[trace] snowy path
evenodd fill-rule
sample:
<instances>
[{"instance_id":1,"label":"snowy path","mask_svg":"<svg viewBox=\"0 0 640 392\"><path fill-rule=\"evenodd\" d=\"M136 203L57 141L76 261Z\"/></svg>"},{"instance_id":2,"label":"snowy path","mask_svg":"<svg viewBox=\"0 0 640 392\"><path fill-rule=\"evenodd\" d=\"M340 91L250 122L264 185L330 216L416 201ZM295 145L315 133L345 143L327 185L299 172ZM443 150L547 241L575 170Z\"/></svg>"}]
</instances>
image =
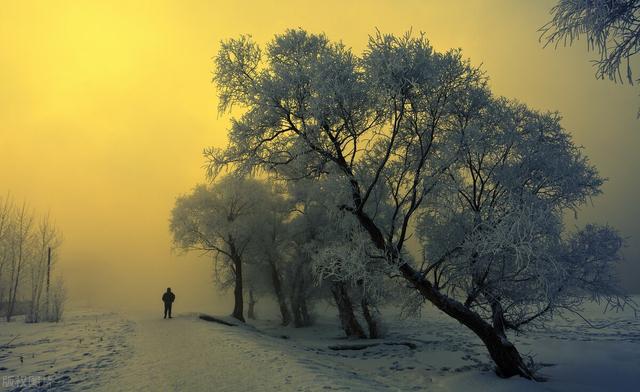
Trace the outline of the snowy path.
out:
<instances>
[{"instance_id":1,"label":"snowy path","mask_svg":"<svg viewBox=\"0 0 640 392\"><path fill-rule=\"evenodd\" d=\"M194 315L182 315L169 320L147 318L135 321L134 335L131 339L132 356L108 376L109 380L100 387L105 391L130 390L159 391L207 390L224 391L307 391L345 389L366 390L384 385L356 377L341 370L316 363L310 354L303 351L290 348L281 340L240 327L229 327L200 320Z\"/></svg>"}]
</instances>

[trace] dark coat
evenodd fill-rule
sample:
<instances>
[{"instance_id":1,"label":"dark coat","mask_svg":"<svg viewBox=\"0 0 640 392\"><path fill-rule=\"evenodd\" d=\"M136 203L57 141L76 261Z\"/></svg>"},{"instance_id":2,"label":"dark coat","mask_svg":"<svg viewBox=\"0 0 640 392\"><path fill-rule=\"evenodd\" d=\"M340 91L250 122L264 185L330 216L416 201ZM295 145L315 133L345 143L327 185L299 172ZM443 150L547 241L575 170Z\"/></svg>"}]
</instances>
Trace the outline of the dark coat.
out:
<instances>
[{"instance_id":1,"label":"dark coat","mask_svg":"<svg viewBox=\"0 0 640 392\"><path fill-rule=\"evenodd\" d=\"M162 297L162 301L166 303L170 303L174 302L175 298L175 295L171 292L165 292Z\"/></svg>"}]
</instances>

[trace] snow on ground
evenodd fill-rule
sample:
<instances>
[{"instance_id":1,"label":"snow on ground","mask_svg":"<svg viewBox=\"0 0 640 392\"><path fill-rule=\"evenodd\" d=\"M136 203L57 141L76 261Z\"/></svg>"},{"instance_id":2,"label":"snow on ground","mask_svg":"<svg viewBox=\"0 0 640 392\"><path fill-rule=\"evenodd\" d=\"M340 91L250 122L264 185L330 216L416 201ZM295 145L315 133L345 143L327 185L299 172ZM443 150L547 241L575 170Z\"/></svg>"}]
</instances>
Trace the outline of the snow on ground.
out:
<instances>
[{"instance_id":1,"label":"snow on ground","mask_svg":"<svg viewBox=\"0 0 640 392\"><path fill-rule=\"evenodd\" d=\"M426 309L421 318L387 322L388 335L384 341L348 341L342 338L331 310L320 309L317 324L309 328L278 327L276 320L259 320L248 326L230 327L198 319L195 313L181 314L171 320L164 320L154 315L123 315L86 311L70 312L64 323L32 325L18 322L0 324L0 345L16 339L0 350L0 377L39 377L57 390L152 391L322 391L326 390L381 391L425 390L430 391L621 391L636 390L640 384L640 321L628 313L600 315L595 307L589 311L590 319L606 327L595 330L576 318L556 321L549 329L534 331L514 339L522 353L531 353L542 366L540 371L550 381L536 383L517 378L502 380L494 375L487 355L479 340L454 321L432 309ZM381 343L361 350L332 350L330 346L362 343ZM37 390L38 387L22 388L14 383L8 390ZM393 310L385 312L390 321Z\"/></svg>"},{"instance_id":2,"label":"snow on ground","mask_svg":"<svg viewBox=\"0 0 640 392\"><path fill-rule=\"evenodd\" d=\"M130 348L127 337L131 333L133 323L114 313L87 311L69 311L61 323L52 323L26 324L23 317L16 317L10 324L3 320L0 324L0 390L73 390L96 387L100 380L99 376L108 370L116 368L119 362L126 361Z\"/></svg>"}]
</instances>

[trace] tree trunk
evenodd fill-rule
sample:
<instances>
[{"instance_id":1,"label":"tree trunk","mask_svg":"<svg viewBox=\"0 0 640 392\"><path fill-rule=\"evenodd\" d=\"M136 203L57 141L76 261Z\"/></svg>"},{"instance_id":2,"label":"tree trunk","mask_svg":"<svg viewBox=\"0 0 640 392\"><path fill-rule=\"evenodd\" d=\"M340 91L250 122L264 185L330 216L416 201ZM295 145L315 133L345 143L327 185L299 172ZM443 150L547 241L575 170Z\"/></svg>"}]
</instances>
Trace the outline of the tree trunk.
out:
<instances>
[{"instance_id":1,"label":"tree trunk","mask_svg":"<svg viewBox=\"0 0 640 392\"><path fill-rule=\"evenodd\" d=\"M407 281L420 292L422 296L442 311L470 329L481 339L487 348L492 359L496 365L496 372L498 376L506 378L518 375L528 379L534 379L533 373L528 367L513 344L502 334L498 333L493 326L485 321L477 314L458 301L443 294L417 271L407 263L403 263L398 252L388 247L384 236L373 220L364 211L361 207L361 199L357 182L351 179L353 200L356 207L354 213L362 227L366 230L375 246L386 253L390 263L399 263L399 270Z\"/></svg>"},{"instance_id":2,"label":"tree trunk","mask_svg":"<svg viewBox=\"0 0 640 392\"><path fill-rule=\"evenodd\" d=\"M284 326L289 324L291 320L291 316L287 306L285 296L283 291L282 286L280 275L277 268L276 261L269 257L269 262L271 270L272 280L275 295L278 302L281 315L282 325Z\"/></svg>"},{"instance_id":3,"label":"tree trunk","mask_svg":"<svg viewBox=\"0 0 640 392\"><path fill-rule=\"evenodd\" d=\"M305 322L305 318L303 308L305 307L304 302L304 298L300 295L299 288L294 286L291 294L290 299L292 309L294 326L297 328L308 326Z\"/></svg>"},{"instance_id":4,"label":"tree trunk","mask_svg":"<svg viewBox=\"0 0 640 392\"><path fill-rule=\"evenodd\" d=\"M312 324L311 318L309 313L306 299L299 290L296 290L291 296L290 300L292 309L293 321L294 327L299 328L308 326Z\"/></svg>"},{"instance_id":5,"label":"tree trunk","mask_svg":"<svg viewBox=\"0 0 640 392\"><path fill-rule=\"evenodd\" d=\"M525 363L515 346L509 341L503 333L484 320L476 313L466 307L461 303L441 293L428 281L412 267L405 263L399 267L405 279L409 281L421 294L439 309L473 331L483 342L496 366L495 372L498 376L506 378L518 375L528 379L534 379L534 375Z\"/></svg>"},{"instance_id":6,"label":"tree trunk","mask_svg":"<svg viewBox=\"0 0 640 392\"><path fill-rule=\"evenodd\" d=\"M255 305L257 301L255 300L253 292L253 289L250 289L249 292L248 313L248 318L254 320L256 319L255 310Z\"/></svg>"},{"instance_id":7,"label":"tree trunk","mask_svg":"<svg viewBox=\"0 0 640 392\"><path fill-rule=\"evenodd\" d=\"M380 337L380 329L378 323L375 316L371 312L369 303L367 299L366 295L363 295L361 301L361 305L363 316L368 325L369 335L369 339L376 339Z\"/></svg>"},{"instance_id":8,"label":"tree trunk","mask_svg":"<svg viewBox=\"0 0 640 392\"><path fill-rule=\"evenodd\" d=\"M308 326L312 324L308 310L303 265L299 264L295 270L292 279L290 298L294 326L297 328Z\"/></svg>"},{"instance_id":9,"label":"tree trunk","mask_svg":"<svg viewBox=\"0 0 640 392\"><path fill-rule=\"evenodd\" d=\"M366 338L366 335L355 315L352 303L344 283L340 282L334 282L331 287L331 291L334 297L337 306L342 327L345 333L348 338Z\"/></svg>"},{"instance_id":10,"label":"tree trunk","mask_svg":"<svg viewBox=\"0 0 640 392\"><path fill-rule=\"evenodd\" d=\"M14 275L12 272L12 277L13 281L9 283L11 284L9 292L9 300L8 307L6 315L6 322L10 322L12 317L15 310L15 306L20 278L21 266L22 261L20 259L17 267L17 271Z\"/></svg>"},{"instance_id":11,"label":"tree trunk","mask_svg":"<svg viewBox=\"0 0 640 392\"><path fill-rule=\"evenodd\" d=\"M46 288L46 296L45 313L45 317L48 321L49 317L50 297L50 284L51 262L51 247L48 247L47 256L47 267Z\"/></svg>"},{"instance_id":12,"label":"tree trunk","mask_svg":"<svg viewBox=\"0 0 640 392\"><path fill-rule=\"evenodd\" d=\"M242 267L242 262L240 257L233 252L232 253L234 256L233 260L234 266L235 283L234 290L234 307L233 311L232 316L238 320L245 322L243 314L243 290Z\"/></svg>"},{"instance_id":13,"label":"tree trunk","mask_svg":"<svg viewBox=\"0 0 640 392\"><path fill-rule=\"evenodd\" d=\"M300 312L302 320L303 326L309 326L313 323L308 309L306 297L302 296L299 302Z\"/></svg>"}]
</instances>

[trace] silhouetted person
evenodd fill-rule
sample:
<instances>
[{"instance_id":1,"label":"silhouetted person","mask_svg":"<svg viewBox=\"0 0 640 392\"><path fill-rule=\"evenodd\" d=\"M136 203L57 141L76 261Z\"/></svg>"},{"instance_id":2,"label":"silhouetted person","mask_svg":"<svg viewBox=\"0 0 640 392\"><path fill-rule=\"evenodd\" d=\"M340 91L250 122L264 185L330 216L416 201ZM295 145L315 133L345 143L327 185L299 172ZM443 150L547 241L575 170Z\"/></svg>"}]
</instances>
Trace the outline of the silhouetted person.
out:
<instances>
[{"instance_id":1,"label":"silhouetted person","mask_svg":"<svg viewBox=\"0 0 640 392\"><path fill-rule=\"evenodd\" d=\"M164 318L166 319L168 314L168 318L172 318L171 314L172 308L172 303L174 302L175 298L175 294L171 292L171 288L167 288L167 291L163 294L162 299L164 303Z\"/></svg>"}]
</instances>

